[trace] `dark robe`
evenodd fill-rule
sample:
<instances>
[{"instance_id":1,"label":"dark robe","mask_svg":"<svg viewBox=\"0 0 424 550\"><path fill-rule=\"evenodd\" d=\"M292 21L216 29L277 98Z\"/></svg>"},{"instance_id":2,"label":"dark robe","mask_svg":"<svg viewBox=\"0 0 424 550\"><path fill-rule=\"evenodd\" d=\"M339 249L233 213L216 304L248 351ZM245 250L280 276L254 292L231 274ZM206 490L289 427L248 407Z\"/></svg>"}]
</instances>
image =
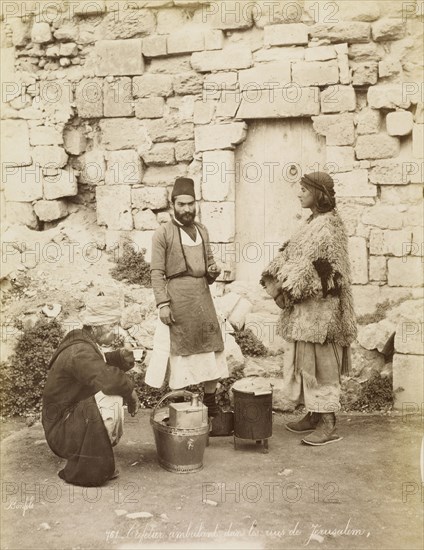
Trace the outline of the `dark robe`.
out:
<instances>
[{"instance_id":1,"label":"dark robe","mask_svg":"<svg viewBox=\"0 0 424 550\"><path fill-rule=\"evenodd\" d=\"M59 476L66 481L75 485L94 486L101 485L111 477L115 468L113 452L109 437L96 403L94 396L99 390L108 395L119 395L128 401L133 389L133 384L124 372L131 368L122 358L119 351L105 353L106 364L98 347L84 330L73 330L65 337L54 354L50 362L48 375L43 394L42 421L47 441L52 451L57 455L68 460L64 469L59 472Z\"/></svg>"}]
</instances>

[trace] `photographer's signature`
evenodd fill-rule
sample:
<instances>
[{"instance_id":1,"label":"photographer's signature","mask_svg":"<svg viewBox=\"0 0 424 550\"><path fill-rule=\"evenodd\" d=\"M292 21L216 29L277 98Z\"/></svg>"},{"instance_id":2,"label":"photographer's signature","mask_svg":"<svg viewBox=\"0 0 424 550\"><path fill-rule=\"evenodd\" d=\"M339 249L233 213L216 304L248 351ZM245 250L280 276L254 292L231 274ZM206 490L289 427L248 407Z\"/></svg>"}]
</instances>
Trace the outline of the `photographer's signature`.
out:
<instances>
[{"instance_id":1,"label":"photographer's signature","mask_svg":"<svg viewBox=\"0 0 424 550\"><path fill-rule=\"evenodd\" d=\"M10 510L22 510L22 515L25 516L25 514L28 510L32 510L34 507L34 500L35 502L34 496L30 496L32 497L27 497L26 496L25 501L19 501L16 499L12 499L5 507L5 509Z\"/></svg>"}]
</instances>

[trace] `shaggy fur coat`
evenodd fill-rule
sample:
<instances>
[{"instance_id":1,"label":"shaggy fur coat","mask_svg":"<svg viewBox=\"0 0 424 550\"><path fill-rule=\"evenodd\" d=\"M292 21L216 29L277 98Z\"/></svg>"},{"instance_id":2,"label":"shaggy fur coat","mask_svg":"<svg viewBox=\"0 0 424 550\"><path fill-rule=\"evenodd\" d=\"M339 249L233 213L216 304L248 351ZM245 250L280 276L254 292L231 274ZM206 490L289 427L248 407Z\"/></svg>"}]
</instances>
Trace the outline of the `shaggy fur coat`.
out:
<instances>
[{"instance_id":1,"label":"shaggy fur coat","mask_svg":"<svg viewBox=\"0 0 424 550\"><path fill-rule=\"evenodd\" d=\"M261 282L265 287L269 282L276 287L278 296L277 303L281 308L279 334L291 342L299 340L316 343L333 342L347 348L356 337L356 325L351 288L350 268L348 254L348 239L344 224L335 209L307 221L280 250L279 254L269 265L263 273Z\"/></svg>"}]
</instances>

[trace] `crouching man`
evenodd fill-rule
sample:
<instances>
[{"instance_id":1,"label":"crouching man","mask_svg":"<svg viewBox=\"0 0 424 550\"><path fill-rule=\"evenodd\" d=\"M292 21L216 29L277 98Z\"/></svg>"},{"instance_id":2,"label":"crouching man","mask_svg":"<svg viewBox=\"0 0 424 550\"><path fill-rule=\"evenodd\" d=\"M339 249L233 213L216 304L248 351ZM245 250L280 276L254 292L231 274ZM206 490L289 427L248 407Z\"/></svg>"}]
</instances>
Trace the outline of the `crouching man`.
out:
<instances>
[{"instance_id":1,"label":"crouching man","mask_svg":"<svg viewBox=\"0 0 424 550\"><path fill-rule=\"evenodd\" d=\"M134 366L133 352L123 349L108 353L103 353L99 345L110 345L116 336L120 318L120 306L109 298L104 296L98 296L87 304L81 319L83 323L82 329L74 330L68 333L60 344L50 361L48 375L43 394L42 421L47 442L54 453L60 457L67 459L67 464L59 473L59 477L71 484L87 486L98 486L117 475L112 447L117 444L123 432L123 401L127 403L130 414L134 415L139 407L139 402L132 383L125 373Z\"/></svg>"}]
</instances>

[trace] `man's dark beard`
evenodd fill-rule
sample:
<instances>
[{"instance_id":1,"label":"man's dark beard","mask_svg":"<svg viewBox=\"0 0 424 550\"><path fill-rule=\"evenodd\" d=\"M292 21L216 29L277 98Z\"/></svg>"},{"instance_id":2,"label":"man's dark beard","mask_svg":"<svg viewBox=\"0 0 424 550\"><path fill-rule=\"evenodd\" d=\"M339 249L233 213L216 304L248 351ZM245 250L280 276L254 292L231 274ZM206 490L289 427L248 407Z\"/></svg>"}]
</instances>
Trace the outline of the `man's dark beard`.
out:
<instances>
[{"instance_id":1,"label":"man's dark beard","mask_svg":"<svg viewBox=\"0 0 424 550\"><path fill-rule=\"evenodd\" d=\"M174 212L175 218L178 221L185 226L189 226L193 224L195 218L195 214L189 213L185 213L187 214L180 215L176 212Z\"/></svg>"}]
</instances>

